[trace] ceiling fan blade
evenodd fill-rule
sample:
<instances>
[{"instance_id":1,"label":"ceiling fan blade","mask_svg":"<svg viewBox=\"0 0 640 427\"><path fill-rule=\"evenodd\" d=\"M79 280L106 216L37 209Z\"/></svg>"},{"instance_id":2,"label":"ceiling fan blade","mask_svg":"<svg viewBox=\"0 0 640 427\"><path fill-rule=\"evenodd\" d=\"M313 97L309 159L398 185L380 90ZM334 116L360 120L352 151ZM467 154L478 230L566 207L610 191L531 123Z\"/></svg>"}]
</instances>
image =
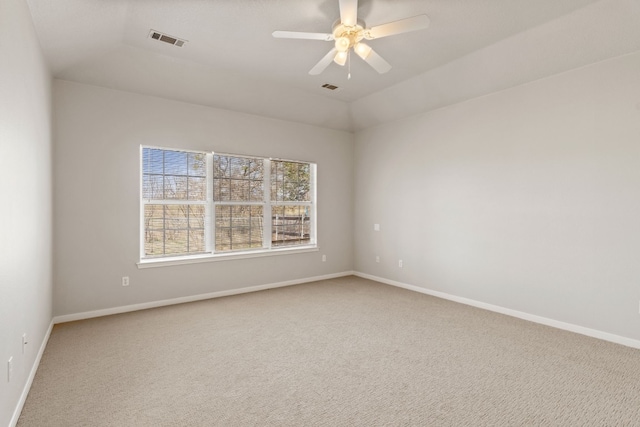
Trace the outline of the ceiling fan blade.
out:
<instances>
[{"instance_id":1,"label":"ceiling fan blade","mask_svg":"<svg viewBox=\"0 0 640 427\"><path fill-rule=\"evenodd\" d=\"M357 16L358 0L339 0L340 16L342 24L346 26L355 26L357 22Z\"/></svg>"},{"instance_id":2,"label":"ceiling fan blade","mask_svg":"<svg viewBox=\"0 0 640 427\"><path fill-rule=\"evenodd\" d=\"M370 40L394 35L418 30L427 28L429 26L430 20L426 14L424 14L388 23L373 27L365 31L365 38Z\"/></svg>"},{"instance_id":3,"label":"ceiling fan blade","mask_svg":"<svg viewBox=\"0 0 640 427\"><path fill-rule=\"evenodd\" d=\"M379 73L382 74L387 73L392 67L391 65L366 44L362 43L358 43L354 48L355 52L373 68Z\"/></svg>"},{"instance_id":4,"label":"ceiling fan blade","mask_svg":"<svg viewBox=\"0 0 640 427\"><path fill-rule=\"evenodd\" d=\"M326 54L309 72L310 75L318 75L322 73L329 65L333 61L337 51L334 47L333 49Z\"/></svg>"},{"instance_id":5,"label":"ceiling fan blade","mask_svg":"<svg viewBox=\"0 0 640 427\"><path fill-rule=\"evenodd\" d=\"M300 32L286 31L273 31L272 36L276 38L295 39L303 39L314 40L329 41L333 40L333 34L323 33Z\"/></svg>"}]
</instances>

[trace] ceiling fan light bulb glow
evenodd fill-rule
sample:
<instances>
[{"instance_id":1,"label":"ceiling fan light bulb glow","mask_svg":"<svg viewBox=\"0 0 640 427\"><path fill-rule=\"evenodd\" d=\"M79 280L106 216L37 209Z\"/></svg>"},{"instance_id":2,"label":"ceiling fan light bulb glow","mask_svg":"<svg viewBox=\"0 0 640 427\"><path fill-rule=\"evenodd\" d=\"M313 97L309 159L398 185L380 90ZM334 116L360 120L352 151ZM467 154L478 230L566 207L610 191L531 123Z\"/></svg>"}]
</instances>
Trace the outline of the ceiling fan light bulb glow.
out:
<instances>
[{"instance_id":1,"label":"ceiling fan light bulb glow","mask_svg":"<svg viewBox=\"0 0 640 427\"><path fill-rule=\"evenodd\" d=\"M350 40L346 37L338 37L340 38L336 38L335 45L336 50L339 52L346 52L349 48L350 44Z\"/></svg>"},{"instance_id":2,"label":"ceiling fan light bulb glow","mask_svg":"<svg viewBox=\"0 0 640 427\"><path fill-rule=\"evenodd\" d=\"M346 52L337 52L334 58L334 62L339 65L342 66L343 66L347 63L346 62L348 56Z\"/></svg>"},{"instance_id":3,"label":"ceiling fan light bulb glow","mask_svg":"<svg viewBox=\"0 0 640 427\"><path fill-rule=\"evenodd\" d=\"M372 50L372 48L367 45L363 43L359 43L354 46L355 53L356 52L364 61L368 57Z\"/></svg>"}]
</instances>

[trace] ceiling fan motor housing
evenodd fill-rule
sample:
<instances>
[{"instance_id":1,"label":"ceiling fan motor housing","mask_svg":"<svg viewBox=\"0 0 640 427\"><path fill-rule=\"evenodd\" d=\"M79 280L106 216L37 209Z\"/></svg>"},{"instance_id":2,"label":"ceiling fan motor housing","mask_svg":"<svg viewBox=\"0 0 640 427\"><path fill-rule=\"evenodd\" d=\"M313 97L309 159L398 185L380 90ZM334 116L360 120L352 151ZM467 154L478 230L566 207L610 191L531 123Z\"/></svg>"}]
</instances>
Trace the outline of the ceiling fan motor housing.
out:
<instances>
[{"instance_id":1,"label":"ceiling fan motor housing","mask_svg":"<svg viewBox=\"0 0 640 427\"><path fill-rule=\"evenodd\" d=\"M365 36L365 22L361 20L358 20L357 24L353 26L345 25L339 20L334 24L332 33L335 41L335 47L340 52L345 52L360 42Z\"/></svg>"}]
</instances>

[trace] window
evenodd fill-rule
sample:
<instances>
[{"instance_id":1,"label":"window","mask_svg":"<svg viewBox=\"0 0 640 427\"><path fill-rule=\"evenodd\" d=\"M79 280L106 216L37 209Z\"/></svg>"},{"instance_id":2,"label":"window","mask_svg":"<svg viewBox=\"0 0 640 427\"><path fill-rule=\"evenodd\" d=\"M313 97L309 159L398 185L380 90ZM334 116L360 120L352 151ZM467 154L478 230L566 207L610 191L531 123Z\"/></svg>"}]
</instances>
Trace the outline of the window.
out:
<instances>
[{"instance_id":1,"label":"window","mask_svg":"<svg viewBox=\"0 0 640 427\"><path fill-rule=\"evenodd\" d=\"M311 194L311 165L307 163L284 161L271 161L271 198L272 236L271 240L273 246L286 246L309 243L311 234L310 212L312 207Z\"/></svg>"},{"instance_id":2,"label":"window","mask_svg":"<svg viewBox=\"0 0 640 427\"><path fill-rule=\"evenodd\" d=\"M206 232L205 225L207 201L206 154L180 151L144 148L143 153L142 184L142 212L144 227L144 255L149 257L204 253L206 249Z\"/></svg>"},{"instance_id":3,"label":"window","mask_svg":"<svg viewBox=\"0 0 640 427\"><path fill-rule=\"evenodd\" d=\"M233 254L270 252L299 247L315 247L315 163L225 154L142 147L141 232L141 260L173 257L202 257Z\"/></svg>"},{"instance_id":4,"label":"window","mask_svg":"<svg viewBox=\"0 0 640 427\"><path fill-rule=\"evenodd\" d=\"M265 210L264 177L265 163L263 159L255 158L249 158L215 154L214 159L213 177L214 189L215 219L215 251L226 251L264 247L264 221Z\"/></svg>"}]
</instances>

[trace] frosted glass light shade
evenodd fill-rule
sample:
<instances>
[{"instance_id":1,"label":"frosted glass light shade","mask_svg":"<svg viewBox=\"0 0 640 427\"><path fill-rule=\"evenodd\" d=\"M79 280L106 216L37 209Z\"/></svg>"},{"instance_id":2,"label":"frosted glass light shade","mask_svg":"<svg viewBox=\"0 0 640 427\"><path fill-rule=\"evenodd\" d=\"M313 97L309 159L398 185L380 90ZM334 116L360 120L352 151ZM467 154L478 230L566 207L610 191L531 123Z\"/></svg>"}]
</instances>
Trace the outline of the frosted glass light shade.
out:
<instances>
[{"instance_id":1,"label":"frosted glass light shade","mask_svg":"<svg viewBox=\"0 0 640 427\"><path fill-rule=\"evenodd\" d=\"M334 58L334 62L339 65L342 66L344 66L346 62L347 58L347 52L339 52L341 51L337 52Z\"/></svg>"},{"instance_id":2,"label":"frosted glass light shade","mask_svg":"<svg viewBox=\"0 0 640 427\"><path fill-rule=\"evenodd\" d=\"M335 40L335 47L337 51L341 52L345 52L349 49L350 41L347 37L340 37Z\"/></svg>"},{"instance_id":3,"label":"frosted glass light shade","mask_svg":"<svg viewBox=\"0 0 640 427\"><path fill-rule=\"evenodd\" d=\"M368 57L372 50L372 48L367 45L363 43L359 43L354 46L354 50L364 61Z\"/></svg>"}]
</instances>

